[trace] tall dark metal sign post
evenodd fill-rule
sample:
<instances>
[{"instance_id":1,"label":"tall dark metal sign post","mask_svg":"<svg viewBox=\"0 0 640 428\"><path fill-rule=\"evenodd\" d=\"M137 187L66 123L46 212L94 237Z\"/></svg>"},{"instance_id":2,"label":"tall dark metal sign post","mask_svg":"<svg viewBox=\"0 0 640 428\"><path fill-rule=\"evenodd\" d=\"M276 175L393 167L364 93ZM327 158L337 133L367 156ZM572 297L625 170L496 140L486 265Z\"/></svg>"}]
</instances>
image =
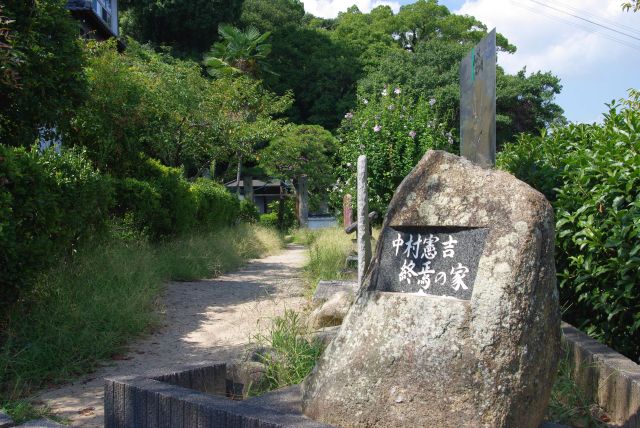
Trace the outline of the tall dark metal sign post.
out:
<instances>
[{"instance_id":1,"label":"tall dark metal sign post","mask_svg":"<svg viewBox=\"0 0 640 428\"><path fill-rule=\"evenodd\" d=\"M462 156L484 167L495 167L496 151L496 32L494 28L486 37L482 39L462 61L460 71L460 85L461 89L460 106L461 117L460 128L461 145L460 150Z\"/></svg>"}]
</instances>

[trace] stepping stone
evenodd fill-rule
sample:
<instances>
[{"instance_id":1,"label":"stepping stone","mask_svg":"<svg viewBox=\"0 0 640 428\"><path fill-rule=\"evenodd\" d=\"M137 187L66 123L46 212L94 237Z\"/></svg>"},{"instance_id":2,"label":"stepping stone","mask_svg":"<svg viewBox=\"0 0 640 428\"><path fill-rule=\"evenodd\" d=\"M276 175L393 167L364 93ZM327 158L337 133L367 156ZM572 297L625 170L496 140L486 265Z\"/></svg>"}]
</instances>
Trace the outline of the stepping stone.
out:
<instances>
[{"instance_id":1,"label":"stepping stone","mask_svg":"<svg viewBox=\"0 0 640 428\"><path fill-rule=\"evenodd\" d=\"M317 304L330 299L335 293L342 291L346 292L353 296L357 291L357 282L353 281L332 281L320 280L317 285L316 290L312 298L312 303Z\"/></svg>"}]
</instances>

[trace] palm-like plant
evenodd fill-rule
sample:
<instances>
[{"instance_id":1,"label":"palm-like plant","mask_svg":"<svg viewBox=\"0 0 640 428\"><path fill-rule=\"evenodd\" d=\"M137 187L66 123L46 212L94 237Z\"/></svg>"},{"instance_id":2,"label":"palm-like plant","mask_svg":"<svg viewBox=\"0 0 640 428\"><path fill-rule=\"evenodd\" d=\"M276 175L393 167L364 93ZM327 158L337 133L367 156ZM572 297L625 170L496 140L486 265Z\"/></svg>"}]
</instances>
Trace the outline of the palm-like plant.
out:
<instances>
[{"instance_id":1,"label":"palm-like plant","mask_svg":"<svg viewBox=\"0 0 640 428\"><path fill-rule=\"evenodd\" d=\"M218 31L223 41L215 43L204 59L204 64L209 74L215 77L219 77L237 74L244 74L255 78L259 76L261 71L270 72L265 60L271 51L271 45L266 42L272 33L268 32L261 34L253 26L244 31L227 24L221 24Z\"/></svg>"}]
</instances>

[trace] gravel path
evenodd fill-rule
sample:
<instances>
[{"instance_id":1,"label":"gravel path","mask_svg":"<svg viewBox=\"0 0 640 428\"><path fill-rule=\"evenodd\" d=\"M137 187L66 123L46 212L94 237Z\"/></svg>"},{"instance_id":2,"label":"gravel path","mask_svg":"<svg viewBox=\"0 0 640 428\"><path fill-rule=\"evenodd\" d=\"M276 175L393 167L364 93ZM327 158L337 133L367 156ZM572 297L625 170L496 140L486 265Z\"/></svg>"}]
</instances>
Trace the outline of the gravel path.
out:
<instances>
[{"instance_id":1,"label":"gravel path","mask_svg":"<svg viewBox=\"0 0 640 428\"><path fill-rule=\"evenodd\" d=\"M305 303L301 268L307 259L306 251L302 246L289 245L281 254L251 261L239 271L210 280L194 282L170 283L163 297L164 311L164 326L154 333L130 346L130 351L120 359L73 383L57 389L46 391L38 397L58 415L71 420L72 426L103 427L103 378L109 376L141 374L149 370L205 360L227 360L240 358L253 334L269 326L269 318L283 313L285 309L301 309Z\"/></svg>"}]
</instances>

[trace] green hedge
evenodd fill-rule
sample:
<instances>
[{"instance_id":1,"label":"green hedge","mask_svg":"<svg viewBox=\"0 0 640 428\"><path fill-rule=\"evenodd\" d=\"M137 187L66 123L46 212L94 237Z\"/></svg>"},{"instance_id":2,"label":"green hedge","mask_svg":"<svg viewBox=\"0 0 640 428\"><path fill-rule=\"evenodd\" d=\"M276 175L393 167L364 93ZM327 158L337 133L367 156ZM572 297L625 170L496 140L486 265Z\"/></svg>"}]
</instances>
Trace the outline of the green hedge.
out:
<instances>
[{"instance_id":1,"label":"green hedge","mask_svg":"<svg viewBox=\"0 0 640 428\"><path fill-rule=\"evenodd\" d=\"M553 130L538 137L523 136L514 144L508 145L498 158L499 165L546 194L554 205L556 216L556 262L564 319L578 326L588 334L636 360L640 360L640 110L628 107L623 109L613 104L602 125L571 125Z\"/></svg>"},{"instance_id":2,"label":"green hedge","mask_svg":"<svg viewBox=\"0 0 640 428\"><path fill-rule=\"evenodd\" d=\"M140 168L141 177L152 185L160 195L160 207L153 230L155 236L164 236L184 234L193 228L196 224L197 202L191 193L190 183L185 179L182 169L165 166L155 159L147 159Z\"/></svg>"},{"instance_id":3,"label":"green hedge","mask_svg":"<svg viewBox=\"0 0 640 428\"><path fill-rule=\"evenodd\" d=\"M36 150L12 149L0 146L0 267L0 302L7 304L15 300L37 272L53 264L59 256L74 249L82 239L105 232L109 211L113 205L113 187L110 179L96 171L81 150L68 150L59 155L50 150L41 155Z\"/></svg>"},{"instance_id":4,"label":"green hedge","mask_svg":"<svg viewBox=\"0 0 640 428\"><path fill-rule=\"evenodd\" d=\"M186 180L181 169L167 167L152 159L141 162L138 178L116 179L98 172L87 158L85 152L77 149L63 150L60 155L50 151L40 154L36 150L0 147L0 267L0 305L14 302L33 280L34 276L74 250L80 242L87 238L99 236L106 232L109 221L114 217L131 219L131 225L154 240L188 233L194 230L209 231L235 224L243 218L240 202L220 184L202 178L191 184Z\"/></svg>"},{"instance_id":5,"label":"green hedge","mask_svg":"<svg viewBox=\"0 0 640 428\"><path fill-rule=\"evenodd\" d=\"M234 224L240 220L242 216L241 205L237 198L232 194L222 185L207 179L200 178L191 187L191 191L196 201L197 207L197 222L203 227L213 229L223 226L228 226Z\"/></svg>"},{"instance_id":6,"label":"green hedge","mask_svg":"<svg viewBox=\"0 0 640 428\"><path fill-rule=\"evenodd\" d=\"M239 201L222 185L202 178L191 184L185 179L182 169L168 167L153 159L149 159L141 163L138 174L140 178L126 178L116 180L117 198L117 215L121 217L130 216L134 227L156 240L166 237L184 234L196 228L204 230L212 230L237 223L240 207Z\"/></svg>"},{"instance_id":7,"label":"green hedge","mask_svg":"<svg viewBox=\"0 0 640 428\"><path fill-rule=\"evenodd\" d=\"M296 201L292 198L287 198L284 202L282 217L283 223L281 230L285 232L290 230L298 226L297 217L295 211L295 207ZM270 227L279 228L278 219L278 213L280 209L280 202L277 200L268 203L268 212L259 216L259 223L264 226Z\"/></svg>"},{"instance_id":8,"label":"green hedge","mask_svg":"<svg viewBox=\"0 0 640 428\"><path fill-rule=\"evenodd\" d=\"M260 213L257 207L254 203L249 201L250 200L243 199L240 203L239 219L244 222L249 223L257 223L260 219Z\"/></svg>"},{"instance_id":9,"label":"green hedge","mask_svg":"<svg viewBox=\"0 0 640 428\"><path fill-rule=\"evenodd\" d=\"M131 219L131 225L136 229L151 237L160 237L160 230L164 230L166 221L163 218L164 211L161 208L161 194L156 186L148 182L131 178L115 179L116 196L117 204L115 212L116 216L123 218L128 217Z\"/></svg>"}]
</instances>

